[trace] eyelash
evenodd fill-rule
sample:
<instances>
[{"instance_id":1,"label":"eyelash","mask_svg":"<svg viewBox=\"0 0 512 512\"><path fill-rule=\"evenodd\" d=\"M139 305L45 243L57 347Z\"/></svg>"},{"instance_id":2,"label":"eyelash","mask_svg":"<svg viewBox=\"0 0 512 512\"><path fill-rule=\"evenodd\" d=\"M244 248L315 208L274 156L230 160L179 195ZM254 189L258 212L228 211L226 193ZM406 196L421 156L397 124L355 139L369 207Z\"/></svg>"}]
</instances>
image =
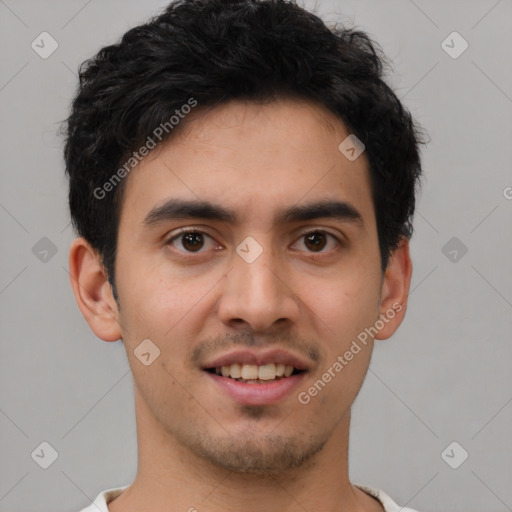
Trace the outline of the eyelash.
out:
<instances>
[{"instance_id":1,"label":"eyelash","mask_svg":"<svg viewBox=\"0 0 512 512\"><path fill-rule=\"evenodd\" d=\"M200 234L212 239L214 238L203 231L193 228L184 228L178 233L172 236L164 245L172 245L173 242L183 236L190 233ZM339 246L343 246L343 243L338 237L327 231L319 229L313 229L313 230L302 232L297 240L311 234L322 234L332 238L337 242ZM333 249L326 252L322 250L321 252L310 251L311 256L316 257L314 256L320 257L323 255L336 250L337 249ZM180 253L184 253L193 257L195 255L204 253L201 249L197 252L191 251L179 251Z\"/></svg>"}]
</instances>

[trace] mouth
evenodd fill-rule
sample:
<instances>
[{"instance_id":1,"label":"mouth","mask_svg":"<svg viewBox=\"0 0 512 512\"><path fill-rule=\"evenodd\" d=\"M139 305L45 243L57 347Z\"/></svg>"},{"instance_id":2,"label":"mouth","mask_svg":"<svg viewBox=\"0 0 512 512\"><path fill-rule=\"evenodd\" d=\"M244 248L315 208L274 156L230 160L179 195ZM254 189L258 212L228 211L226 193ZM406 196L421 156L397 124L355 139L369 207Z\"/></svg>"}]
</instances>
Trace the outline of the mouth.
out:
<instances>
[{"instance_id":1,"label":"mouth","mask_svg":"<svg viewBox=\"0 0 512 512\"><path fill-rule=\"evenodd\" d=\"M204 371L238 382L252 384L265 384L289 378L305 372L307 370L298 369L291 365L286 365L282 363L273 363L261 365L233 363L233 364L207 368Z\"/></svg>"},{"instance_id":2,"label":"mouth","mask_svg":"<svg viewBox=\"0 0 512 512\"><path fill-rule=\"evenodd\" d=\"M308 370L300 370L290 365L269 363L264 365L256 365L233 363L234 364L207 368L203 371L213 384L217 396L219 392L239 405L246 406L268 406L282 402L286 397L290 397L297 393L298 388L308 374Z\"/></svg>"},{"instance_id":3,"label":"mouth","mask_svg":"<svg viewBox=\"0 0 512 512\"><path fill-rule=\"evenodd\" d=\"M220 393L240 405L249 405L258 406L275 404L292 395L292 393L306 377L310 370L307 360L303 359L289 351L275 347L269 350L256 352L248 349L238 350L222 355L204 364L201 368L213 384L216 393Z\"/></svg>"}]
</instances>

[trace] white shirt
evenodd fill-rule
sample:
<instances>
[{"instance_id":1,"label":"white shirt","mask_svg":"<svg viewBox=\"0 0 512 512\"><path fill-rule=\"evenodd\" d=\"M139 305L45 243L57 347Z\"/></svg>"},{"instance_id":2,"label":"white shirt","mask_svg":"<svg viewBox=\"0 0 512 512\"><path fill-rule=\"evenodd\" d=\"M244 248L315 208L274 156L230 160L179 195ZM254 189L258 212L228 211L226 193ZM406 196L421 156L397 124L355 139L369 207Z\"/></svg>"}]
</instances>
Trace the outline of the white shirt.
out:
<instances>
[{"instance_id":1,"label":"white shirt","mask_svg":"<svg viewBox=\"0 0 512 512\"><path fill-rule=\"evenodd\" d=\"M99 494L91 505L81 510L80 512L109 512L107 504L122 493L130 485L127 485L122 487L109 489L104 491ZM385 512L418 512L409 508L403 508L398 505L386 494L383 491L375 489L362 485L354 484L356 487L377 499L382 505Z\"/></svg>"}]
</instances>

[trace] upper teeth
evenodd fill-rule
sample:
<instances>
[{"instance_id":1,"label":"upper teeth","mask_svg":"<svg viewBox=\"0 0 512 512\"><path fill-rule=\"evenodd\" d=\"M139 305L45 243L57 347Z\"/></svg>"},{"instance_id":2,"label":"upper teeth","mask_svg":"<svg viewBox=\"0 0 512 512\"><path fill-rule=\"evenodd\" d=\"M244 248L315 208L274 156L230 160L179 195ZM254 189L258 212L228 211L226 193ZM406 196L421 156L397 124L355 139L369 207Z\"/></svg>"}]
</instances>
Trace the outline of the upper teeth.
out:
<instances>
[{"instance_id":1,"label":"upper teeth","mask_svg":"<svg viewBox=\"0 0 512 512\"><path fill-rule=\"evenodd\" d=\"M271 380L283 376L288 377L292 374L294 367L289 365L279 364L268 364L259 366L255 365L234 363L233 365L223 366L220 368L216 368L216 373L225 377L238 378L249 380L255 379L266 380Z\"/></svg>"}]
</instances>

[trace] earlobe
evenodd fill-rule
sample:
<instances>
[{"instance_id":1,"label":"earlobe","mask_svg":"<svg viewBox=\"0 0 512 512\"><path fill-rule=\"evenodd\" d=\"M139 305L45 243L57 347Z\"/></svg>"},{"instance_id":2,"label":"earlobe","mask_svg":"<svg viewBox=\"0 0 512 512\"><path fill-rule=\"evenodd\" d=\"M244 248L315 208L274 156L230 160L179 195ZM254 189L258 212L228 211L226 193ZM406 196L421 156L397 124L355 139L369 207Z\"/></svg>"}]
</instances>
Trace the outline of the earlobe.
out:
<instances>
[{"instance_id":1,"label":"earlobe","mask_svg":"<svg viewBox=\"0 0 512 512\"><path fill-rule=\"evenodd\" d=\"M105 341L117 341L123 336L118 320L118 311L117 304L114 299L111 286L109 282L99 254L84 238L77 238L71 243L69 255L69 263L70 283L79 308L90 327L97 337Z\"/></svg>"},{"instance_id":2,"label":"earlobe","mask_svg":"<svg viewBox=\"0 0 512 512\"><path fill-rule=\"evenodd\" d=\"M380 311L380 318L382 327L376 335L374 339L386 339L393 335L400 325L403 320L406 310L412 272L412 264L409 252L409 240L404 237L397 248L390 257L388 265L386 269L382 285Z\"/></svg>"}]
</instances>

